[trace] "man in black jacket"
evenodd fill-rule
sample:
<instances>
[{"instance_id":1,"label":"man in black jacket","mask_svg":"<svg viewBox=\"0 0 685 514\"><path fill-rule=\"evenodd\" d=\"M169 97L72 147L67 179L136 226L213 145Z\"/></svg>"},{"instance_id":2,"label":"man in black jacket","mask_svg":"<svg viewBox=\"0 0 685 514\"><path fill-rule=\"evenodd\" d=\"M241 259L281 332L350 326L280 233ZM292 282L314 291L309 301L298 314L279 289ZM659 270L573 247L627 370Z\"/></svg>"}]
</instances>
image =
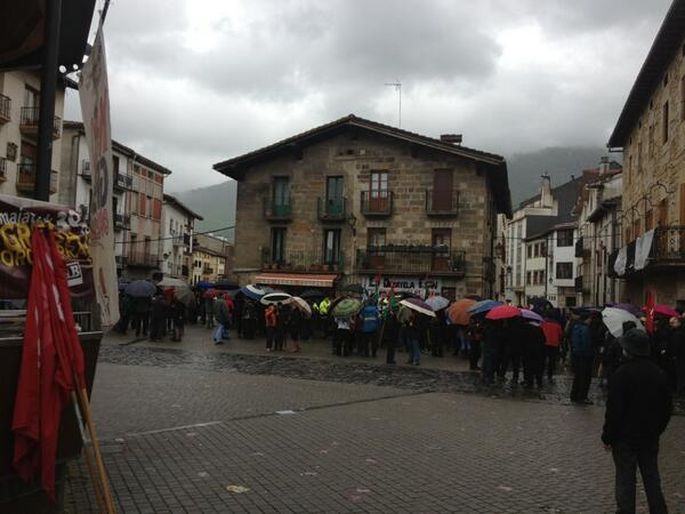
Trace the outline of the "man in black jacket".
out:
<instances>
[{"instance_id":1,"label":"man in black jacket","mask_svg":"<svg viewBox=\"0 0 685 514\"><path fill-rule=\"evenodd\" d=\"M659 438L669 422L672 410L672 399L665 374L650 358L649 338L642 330L630 329L619 339L627 359L610 378L605 420L602 440L607 450L612 450L616 470L615 493L618 513L635 513L636 468L639 466L651 514L668 512L661 488L658 466L658 448Z\"/></svg>"}]
</instances>

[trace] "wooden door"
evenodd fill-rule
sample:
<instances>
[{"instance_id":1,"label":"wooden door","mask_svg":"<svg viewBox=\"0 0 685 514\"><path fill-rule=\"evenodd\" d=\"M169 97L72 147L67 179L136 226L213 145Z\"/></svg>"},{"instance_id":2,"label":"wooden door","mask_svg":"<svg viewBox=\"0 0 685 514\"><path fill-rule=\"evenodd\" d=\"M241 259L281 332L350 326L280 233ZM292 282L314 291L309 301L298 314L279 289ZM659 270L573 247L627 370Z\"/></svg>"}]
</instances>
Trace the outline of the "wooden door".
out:
<instances>
[{"instance_id":1,"label":"wooden door","mask_svg":"<svg viewBox=\"0 0 685 514\"><path fill-rule=\"evenodd\" d=\"M452 203L453 177L452 170L435 170L433 178L432 207L432 211L451 211L453 207Z\"/></svg>"}]
</instances>

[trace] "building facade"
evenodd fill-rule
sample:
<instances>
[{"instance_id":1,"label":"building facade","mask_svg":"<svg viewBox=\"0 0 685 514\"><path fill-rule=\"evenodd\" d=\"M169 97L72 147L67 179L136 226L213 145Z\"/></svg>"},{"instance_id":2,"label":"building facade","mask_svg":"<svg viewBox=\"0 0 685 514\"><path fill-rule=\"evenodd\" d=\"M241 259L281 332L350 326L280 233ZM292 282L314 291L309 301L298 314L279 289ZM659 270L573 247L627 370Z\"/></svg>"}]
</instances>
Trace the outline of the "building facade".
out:
<instances>
[{"instance_id":1,"label":"building facade","mask_svg":"<svg viewBox=\"0 0 685 514\"><path fill-rule=\"evenodd\" d=\"M32 71L13 71L0 74L0 194L33 197L36 179L38 144L39 106L40 90L40 73ZM50 182L50 200L55 202L58 189L61 164L62 138L62 119L64 107L65 79L59 78L55 99L55 114L53 122L52 172Z\"/></svg>"},{"instance_id":2,"label":"building facade","mask_svg":"<svg viewBox=\"0 0 685 514\"><path fill-rule=\"evenodd\" d=\"M124 279L148 278L155 272L161 271L159 265L162 258L162 207L164 178L172 172L116 141L112 141L113 151L113 189L112 206L115 241L115 257L119 276ZM60 179L60 190L57 199L59 203L72 206L87 218L90 210L92 190L92 176L88 148L82 123L66 121L64 125L64 134L62 138L62 173Z\"/></svg>"},{"instance_id":3,"label":"building facade","mask_svg":"<svg viewBox=\"0 0 685 514\"><path fill-rule=\"evenodd\" d=\"M234 273L242 284L255 283L294 288L320 287L331 290L342 284L359 283L368 290L404 290L425 296L434 292L453 298L473 294L491 296L496 288L495 247L497 236L497 213L512 215L506 165L503 157L459 146L460 137L430 138L351 115L257 151L216 164L214 169L239 181L237 204L235 243L240 252L236 253Z\"/></svg>"},{"instance_id":4,"label":"building facade","mask_svg":"<svg viewBox=\"0 0 685 514\"><path fill-rule=\"evenodd\" d=\"M202 216L193 211L172 195L163 194L162 224L163 230L161 246L161 270L163 275L186 280L191 280L190 270L192 263L192 244L195 220L203 220Z\"/></svg>"},{"instance_id":5,"label":"building facade","mask_svg":"<svg viewBox=\"0 0 685 514\"><path fill-rule=\"evenodd\" d=\"M609 148L623 151L624 167L622 209L623 248L617 251L619 264L614 266L614 270L625 279L625 295L630 301L640 304L644 302L647 290L654 291L658 303L673 304L685 301L685 155L685 145L685 1L675 0L671 6L631 90L608 143ZM638 258L636 264L636 255L647 255L646 259ZM611 259L615 265L617 254Z\"/></svg>"}]
</instances>

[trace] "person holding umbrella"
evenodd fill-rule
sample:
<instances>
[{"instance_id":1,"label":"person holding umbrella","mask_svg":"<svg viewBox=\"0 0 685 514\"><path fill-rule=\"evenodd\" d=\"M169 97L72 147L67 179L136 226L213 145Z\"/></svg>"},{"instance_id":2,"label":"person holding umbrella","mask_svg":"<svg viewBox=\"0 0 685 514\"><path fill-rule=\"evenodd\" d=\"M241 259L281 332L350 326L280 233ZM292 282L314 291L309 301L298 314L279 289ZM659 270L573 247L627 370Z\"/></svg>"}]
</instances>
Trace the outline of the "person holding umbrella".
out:
<instances>
[{"instance_id":1,"label":"person holding umbrella","mask_svg":"<svg viewBox=\"0 0 685 514\"><path fill-rule=\"evenodd\" d=\"M400 324L397 318L397 309L389 306L386 310L382 331L382 341L386 348L386 364L392 365L396 365L395 356L395 351L399 340Z\"/></svg>"},{"instance_id":2,"label":"person holding umbrella","mask_svg":"<svg viewBox=\"0 0 685 514\"><path fill-rule=\"evenodd\" d=\"M269 304L264 312L265 323L266 341L266 348L267 352L271 352L274 341L277 324L278 315L277 310L275 304Z\"/></svg>"},{"instance_id":3,"label":"person holding umbrella","mask_svg":"<svg viewBox=\"0 0 685 514\"><path fill-rule=\"evenodd\" d=\"M213 335L213 340L215 345L223 344L224 328L226 326L230 323L230 314L222 293L218 293L214 300L213 311L213 315L216 319L217 325Z\"/></svg>"},{"instance_id":4,"label":"person holding umbrella","mask_svg":"<svg viewBox=\"0 0 685 514\"><path fill-rule=\"evenodd\" d=\"M572 324L570 337L571 341L570 347L571 353L571 359L574 376L570 398L572 403L586 405L593 405L592 401L588 399L588 394L591 383L592 373L592 368L594 360L594 351L591 338L590 330L588 323L587 315L579 312L580 318Z\"/></svg>"}]
</instances>

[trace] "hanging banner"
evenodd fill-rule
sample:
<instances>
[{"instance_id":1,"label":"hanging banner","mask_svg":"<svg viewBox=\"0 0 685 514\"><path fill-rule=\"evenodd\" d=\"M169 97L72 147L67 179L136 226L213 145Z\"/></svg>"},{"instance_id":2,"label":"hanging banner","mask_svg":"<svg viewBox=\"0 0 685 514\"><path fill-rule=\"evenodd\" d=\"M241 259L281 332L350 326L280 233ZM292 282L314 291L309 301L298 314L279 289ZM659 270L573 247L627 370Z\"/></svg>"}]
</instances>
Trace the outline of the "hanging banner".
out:
<instances>
[{"instance_id":1,"label":"hanging banner","mask_svg":"<svg viewBox=\"0 0 685 514\"><path fill-rule=\"evenodd\" d=\"M119 318L117 279L114 252L113 216L112 208L113 168L109 99L106 60L103 31L100 25L89 58L83 68L79 85L79 92L83 122L90 156L92 179L92 198L90 212L90 250L93 263L96 297L101 310L101 317L103 326L112 326Z\"/></svg>"},{"instance_id":2,"label":"hanging banner","mask_svg":"<svg viewBox=\"0 0 685 514\"><path fill-rule=\"evenodd\" d=\"M644 269L647 263L653 242L655 230L653 229L640 236L636 241L634 268L637 271Z\"/></svg>"},{"instance_id":3,"label":"hanging banner","mask_svg":"<svg viewBox=\"0 0 685 514\"><path fill-rule=\"evenodd\" d=\"M88 226L82 221L79 213L70 208L24 198L0 195L0 300L26 299L29 291L33 259L31 247L31 234L34 227L39 226L54 227L58 248L65 259L69 289L73 299L85 299L92 298L94 294L92 264L88 243Z\"/></svg>"}]
</instances>

